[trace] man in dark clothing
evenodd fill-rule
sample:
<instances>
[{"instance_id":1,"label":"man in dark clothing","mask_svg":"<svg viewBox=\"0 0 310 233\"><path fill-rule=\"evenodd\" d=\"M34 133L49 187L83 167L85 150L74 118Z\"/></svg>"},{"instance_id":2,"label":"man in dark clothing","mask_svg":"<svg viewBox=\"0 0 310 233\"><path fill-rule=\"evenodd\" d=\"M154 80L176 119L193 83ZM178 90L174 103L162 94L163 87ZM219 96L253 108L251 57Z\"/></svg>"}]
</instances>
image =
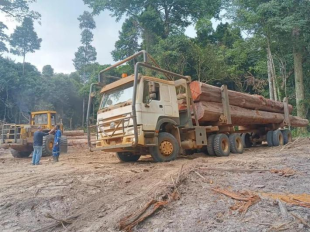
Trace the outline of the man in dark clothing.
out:
<instances>
[{"instance_id":1,"label":"man in dark clothing","mask_svg":"<svg viewBox=\"0 0 310 233\"><path fill-rule=\"evenodd\" d=\"M32 159L32 164L35 165L39 165L40 160L42 155L43 137L49 134L50 133L44 133L42 128L39 126L37 131L34 133L33 140L33 147L34 149Z\"/></svg>"}]
</instances>

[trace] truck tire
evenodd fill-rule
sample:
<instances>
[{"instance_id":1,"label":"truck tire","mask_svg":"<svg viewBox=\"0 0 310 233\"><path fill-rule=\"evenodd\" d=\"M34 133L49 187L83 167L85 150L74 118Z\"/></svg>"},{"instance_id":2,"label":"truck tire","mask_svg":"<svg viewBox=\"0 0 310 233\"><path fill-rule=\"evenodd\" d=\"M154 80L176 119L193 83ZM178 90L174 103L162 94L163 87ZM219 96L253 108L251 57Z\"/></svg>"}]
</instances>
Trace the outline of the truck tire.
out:
<instances>
[{"instance_id":1,"label":"truck tire","mask_svg":"<svg viewBox=\"0 0 310 233\"><path fill-rule=\"evenodd\" d=\"M230 151L233 153L237 153L242 154L244 149L242 140L239 134L235 133L234 134L230 134L229 137L230 147Z\"/></svg>"},{"instance_id":2,"label":"truck tire","mask_svg":"<svg viewBox=\"0 0 310 233\"><path fill-rule=\"evenodd\" d=\"M178 155L179 155L179 151L180 149L179 144L175 137L171 134L166 132L160 132L158 138L158 146L156 147L151 147L150 149L150 153L152 157L155 162L166 162L170 161L175 160Z\"/></svg>"},{"instance_id":3,"label":"truck tire","mask_svg":"<svg viewBox=\"0 0 310 233\"><path fill-rule=\"evenodd\" d=\"M61 136L60 141L60 153L67 153L68 149L67 137L63 136Z\"/></svg>"},{"instance_id":4,"label":"truck tire","mask_svg":"<svg viewBox=\"0 0 310 233\"><path fill-rule=\"evenodd\" d=\"M25 158L29 157L32 152L33 151L19 151L12 149L10 149L11 153L14 158Z\"/></svg>"},{"instance_id":5,"label":"truck tire","mask_svg":"<svg viewBox=\"0 0 310 233\"><path fill-rule=\"evenodd\" d=\"M273 132L273 146L277 146L284 145L284 141L282 132L280 131L282 130L276 130L274 131Z\"/></svg>"},{"instance_id":6,"label":"truck tire","mask_svg":"<svg viewBox=\"0 0 310 233\"><path fill-rule=\"evenodd\" d=\"M243 133L241 136L244 149L245 148L250 148L253 144L251 140L251 135L248 133Z\"/></svg>"},{"instance_id":7,"label":"truck tire","mask_svg":"<svg viewBox=\"0 0 310 233\"><path fill-rule=\"evenodd\" d=\"M133 155L132 153L128 152L117 152L116 154L118 158L121 162L135 162L139 160L140 156L141 155Z\"/></svg>"},{"instance_id":8,"label":"truck tire","mask_svg":"<svg viewBox=\"0 0 310 233\"><path fill-rule=\"evenodd\" d=\"M214 139L214 150L216 155L219 156L229 156L230 152L230 146L229 139L226 134L217 134Z\"/></svg>"},{"instance_id":9,"label":"truck tire","mask_svg":"<svg viewBox=\"0 0 310 233\"><path fill-rule=\"evenodd\" d=\"M52 150L53 150L54 136L52 135L48 135L44 137L43 136L42 152L42 157L52 156L53 155Z\"/></svg>"},{"instance_id":10,"label":"truck tire","mask_svg":"<svg viewBox=\"0 0 310 233\"><path fill-rule=\"evenodd\" d=\"M215 156L216 155L214 149L214 139L216 135L214 134L209 136L208 135L207 142L207 149L208 155L213 156Z\"/></svg>"},{"instance_id":11,"label":"truck tire","mask_svg":"<svg viewBox=\"0 0 310 233\"><path fill-rule=\"evenodd\" d=\"M267 136L267 143L269 147L272 147L273 145L273 131L268 131L267 134L266 138Z\"/></svg>"},{"instance_id":12,"label":"truck tire","mask_svg":"<svg viewBox=\"0 0 310 233\"><path fill-rule=\"evenodd\" d=\"M290 130L286 129L282 131L283 137L283 141L284 145L285 145L290 142L292 142L292 135Z\"/></svg>"}]
</instances>

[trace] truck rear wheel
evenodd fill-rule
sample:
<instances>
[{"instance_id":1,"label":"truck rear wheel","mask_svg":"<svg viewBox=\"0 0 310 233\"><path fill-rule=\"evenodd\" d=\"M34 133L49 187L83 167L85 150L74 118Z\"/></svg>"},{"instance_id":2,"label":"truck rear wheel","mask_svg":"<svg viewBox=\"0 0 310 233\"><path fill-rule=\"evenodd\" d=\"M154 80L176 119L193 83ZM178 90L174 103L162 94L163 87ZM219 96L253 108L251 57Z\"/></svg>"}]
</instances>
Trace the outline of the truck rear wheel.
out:
<instances>
[{"instance_id":1,"label":"truck rear wheel","mask_svg":"<svg viewBox=\"0 0 310 233\"><path fill-rule=\"evenodd\" d=\"M12 149L10 149L11 153L14 158L25 158L29 157L32 152L33 151L19 151Z\"/></svg>"},{"instance_id":2,"label":"truck rear wheel","mask_svg":"<svg viewBox=\"0 0 310 233\"><path fill-rule=\"evenodd\" d=\"M243 133L241 137L242 139L244 149L245 148L250 148L253 144L251 139L251 135L248 133Z\"/></svg>"},{"instance_id":3,"label":"truck rear wheel","mask_svg":"<svg viewBox=\"0 0 310 233\"><path fill-rule=\"evenodd\" d=\"M228 156L230 153L230 145L229 140L226 134L217 134L214 139L214 150L216 155L219 156Z\"/></svg>"},{"instance_id":4,"label":"truck rear wheel","mask_svg":"<svg viewBox=\"0 0 310 233\"><path fill-rule=\"evenodd\" d=\"M140 156L141 155L133 155L132 153L128 152L117 152L116 154L119 160L123 162L135 162L139 160Z\"/></svg>"},{"instance_id":5,"label":"truck rear wheel","mask_svg":"<svg viewBox=\"0 0 310 233\"><path fill-rule=\"evenodd\" d=\"M239 154L243 153L243 151L244 149L242 140L239 134L235 133L229 135L230 149L232 153L241 153Z\"/></svg>"},{"instance_id":6,"label":"truck rear wheel","mask_svg":"<svg viewBox=\"0 0 310 233\"><path fill-rule=\"evenodd\" d=\"M284 145L284 140L283 135L281 131L282 130L276 130L274 131L273 132L273 146L277 146Z\"/></svg>"},{"instance_id":7,"label":"truck rear wheel","mask_svg":"<svg viewBox=\"0 0 310 233\"><path fill-rule=\"evenodd\" d=\"M44 157L48 156L52 156L53 152L52 154L54 140L54 136L52 135L48 135L44 137L43 136L42 152L42 156Z\"/></svg>"},{"instance_id":8,"label":"truck rear wheel","mask_svg":"<svg viewBox=\"0 0 310 233\"><path fill-rule=\"evenodd\" d=\"M286 129L282 131L283 137L283 141L284 145L285 145L290 142L292 142L292 135L290 130Z\"/></svg>"},{"instance_id":9,"label":"truck rear wheel","mask_svg":"<svg viewBox=\"0 0 310 233\"><path fill-rule=\"evenodd\" d=\"M267 143L269 147L272 147L273 145L273 131L268 131L267 134L266 138L267 136Z\"/></svg>"},{"instance_id":10,"label":"truck rear wheel","mask_svg":"<svg viewBox=\"0 0 310 233\"><path fill-rule=\"evenodd\" d=\"M214 139L216 135L214 134L209 136L208 135L207 142L207 149L208 155L213 156L215 156L216 155L214 149Z\"/></svg>"},{"instance_id":11,"label":"truck rear wheel","mask_svg":"<svg viewBox=\"0 0 310 233\"><path fill-rule=\"evenodd\" d=\"M158 146L156 147L151 147L150 149L150 153L155 162L166 162L174 160L178 156L180 148L178 142L175 137L171 134L166 132L160 132L158 138Z\"/></svg>"}]
</instances>

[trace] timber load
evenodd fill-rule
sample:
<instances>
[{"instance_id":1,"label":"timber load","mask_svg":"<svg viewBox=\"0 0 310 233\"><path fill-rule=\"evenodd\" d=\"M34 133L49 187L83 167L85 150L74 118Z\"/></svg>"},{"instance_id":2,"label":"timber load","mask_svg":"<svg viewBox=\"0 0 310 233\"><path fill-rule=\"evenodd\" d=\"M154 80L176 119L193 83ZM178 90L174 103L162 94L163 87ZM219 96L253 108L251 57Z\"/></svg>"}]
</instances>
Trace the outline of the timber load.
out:
<instances>
[{"instance_id":1,"label":"timber load","mask_svg":"<svg viewBox=\"0 0 310 233\"><path fill-rule=\"evenodd\" d=\"M228 90L227 93L229 104L229 108L231 119L231 125L240 126L274 124L282 125L285 121L285 104L281 102L267 99L259 95L252 95L244 93ZM195 104L196 112L198 120L201 125L211 125L226 124L225 119L223 119L224 114L224 110L222 102L222 88L195 81L190 84L190 86L193 100ZM306 127L310 122L306 119L294 116L288 114L289 116L289 124L294 127ZM184 98L178 98L182 101L179 104L179 110L185 109L187 105L184 105ZM289 114L293 109L292 105L286 105Z\"/></svg>"},{"instance_id":2,"label":"timber load","mask_svg":"<svg viewBox=\"0 0 310 233\"><path fill-rule=\"evenodd\" d=\"M84 131L82 130L72 130L68 131L64 131L63 134L65 136L83 136L84 135Z\"/></svg>"},{"instance_id":3,"label":"timber load","mask_svg":"<svg viewBox=\"0 0 310 233\"><path fill-rule=\"evenodd\" d=\"M262 96L258 95L254 95L228 90L228 94L229 100L230 105L237 106L243 108L256 110L260 110L269 112L284 113L284 104L281 102L267 99ZM221 88L207 84L196 81L193 81L190 85L192 96L194 102L201 102L199 101L207 102L211 102L222 103ZM293 108L292 105L288 105L289 112L292 113Z\"/></svg>"}]
</instances>

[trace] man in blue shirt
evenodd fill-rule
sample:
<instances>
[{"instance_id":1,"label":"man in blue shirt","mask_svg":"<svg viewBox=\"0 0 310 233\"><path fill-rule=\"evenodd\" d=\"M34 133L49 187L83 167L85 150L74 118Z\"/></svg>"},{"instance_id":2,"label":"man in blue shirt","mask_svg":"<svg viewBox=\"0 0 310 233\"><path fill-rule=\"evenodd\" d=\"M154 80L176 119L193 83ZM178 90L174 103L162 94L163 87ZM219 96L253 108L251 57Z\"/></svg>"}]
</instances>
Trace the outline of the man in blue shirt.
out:
<instances>
[{"instance_id":1,"label":"man in blue shirt","mask_svg":"<svg viewBox=\"0 0 310 233\"><path fill-rule=\"evenodd\" d=\"M55 129L52 131L55 131L54 141L53 150L53 158L54 162L58 162L59 161L60 149L60 143L61 133L60 126L58 125L56 125Z\"/></svg>"},{"instance_id":2,"label":"man in blue shirt","mask_svg":"<svg viewBox=\"0 0 310 233\"><path fill-rule=\"evenodd\" d=\"M43 138L43 137L48 135L50 133L44 133L42 128L39 126L37 131L34 133L33 140L33 147L34 149L32 159L32 164L35 165L39 165L42 154Z\"/></svg>"}]
</instances>

